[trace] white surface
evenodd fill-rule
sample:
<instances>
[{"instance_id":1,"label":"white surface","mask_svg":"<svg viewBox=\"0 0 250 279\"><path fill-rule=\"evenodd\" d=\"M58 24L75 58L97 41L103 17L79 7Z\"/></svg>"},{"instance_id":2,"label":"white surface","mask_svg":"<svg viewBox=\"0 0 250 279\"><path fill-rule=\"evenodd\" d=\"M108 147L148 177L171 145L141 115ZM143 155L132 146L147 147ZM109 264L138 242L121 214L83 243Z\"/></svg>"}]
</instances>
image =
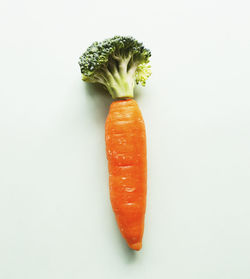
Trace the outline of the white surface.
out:
<instances>
[{"instance_id":1,"label":"white surface","mask_svg":"<svg viewBox=\"0 0 250 279\"><path fill-rule=\"evenodd\" d=\"M196 0L184 1L56 1L6 1L1 1L0 104L0 170L0 279L78 279L82 278L137 279L157 278L186 279L250 279L250 128L250 32L249 1ZM146 88L137 90L136 98L142 110L147 127L148 143L148 202L143 250L135 254L128 249L119 234L109 202L107 169L104 141L104 124L111 98L101 92L82 83L77 61L80 54L95 40L101 40L116 34L131 35L137 38L152 50L152 65L153 73Z\"/></svg>"}]
</instances>

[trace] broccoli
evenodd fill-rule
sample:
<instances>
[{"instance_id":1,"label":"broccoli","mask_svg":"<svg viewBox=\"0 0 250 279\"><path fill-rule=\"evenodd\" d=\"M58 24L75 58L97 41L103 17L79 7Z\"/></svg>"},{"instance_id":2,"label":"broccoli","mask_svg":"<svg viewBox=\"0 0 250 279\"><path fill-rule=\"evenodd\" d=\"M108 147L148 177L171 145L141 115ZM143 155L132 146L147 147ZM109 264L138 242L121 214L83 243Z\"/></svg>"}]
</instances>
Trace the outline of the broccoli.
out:
<instances>
[{"instance_id":1,"label":"broccoli","mask_svg":"<svg viewBox=\"0 0 250 279\"><path fill-rule=\"evenodd\" d=\"M119 98L133 98L134 85L139 83L144 86L147 79L151 74L150 65L148 65L151 54L150 50L146 49L143 44L131 37L117 36L110 39L107 39L101 42L94 42L79 59L79 63L83 81L94 83L98 83L104 85L114 99Z\"/></svg>"}]
</instances>

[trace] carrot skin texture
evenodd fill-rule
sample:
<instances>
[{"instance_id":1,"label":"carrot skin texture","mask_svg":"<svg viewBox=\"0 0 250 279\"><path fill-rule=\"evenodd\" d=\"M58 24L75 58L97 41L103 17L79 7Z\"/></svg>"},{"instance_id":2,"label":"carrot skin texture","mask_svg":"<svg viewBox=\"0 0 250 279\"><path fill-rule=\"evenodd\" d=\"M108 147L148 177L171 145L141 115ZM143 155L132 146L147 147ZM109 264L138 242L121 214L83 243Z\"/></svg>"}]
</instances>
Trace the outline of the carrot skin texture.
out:
<instances>
[{"instance_id":1,"label":"carrot skin texture","mask_svg":"<svg viewBox=\"0 0 250 279\"><path fill-rule=\"evenodd\" d=\"M146 205L147 179L146 132L142 115L136 101L132 99L126 99L115 101L111 104L109 113L106 120L105 129L106 152L108 161L110 197L113 210L121 233L126 240L130 248L134 250L140 250L142 246L142 240L144 228L144 220Z\"/></svg>"}]
</instances>

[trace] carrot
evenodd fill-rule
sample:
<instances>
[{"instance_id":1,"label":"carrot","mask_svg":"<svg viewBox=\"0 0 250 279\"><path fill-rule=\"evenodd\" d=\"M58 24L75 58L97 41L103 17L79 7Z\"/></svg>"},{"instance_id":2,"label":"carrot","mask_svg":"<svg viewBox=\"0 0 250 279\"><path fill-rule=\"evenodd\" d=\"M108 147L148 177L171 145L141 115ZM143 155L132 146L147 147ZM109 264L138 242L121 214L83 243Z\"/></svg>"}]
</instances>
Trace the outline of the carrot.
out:
<instances>
[{"instance_id":1,"label":"carrot","mask_svg":"<svg viewBox=\"0 0 250 279\"><path fill-rule=\"evenodd\" d=\"M142 240L144 228L144 220L146 205L147 162L146 155L146 141L144 121L136 101L132 99L134 96L134 87L136 83L145 86L146 81L151 74L149 59L151 55L150 50L145 48L143 44L131 37L119 36L114 37L100 42L94 42L82 55L79 60L80 67L83 81L93 83L98 83L104 86L115 101L111 104L109 113L106 120L105 129L106 151L108 161L109 177L109 184L111 204L121 233L127 242L129 247L134 250L140 250L142 246Z\"/></svg>"},{"instance_id":2,"label":"carrot","mask_svg":"<svg viewBox=\"0 0 250 279\"><path fill-rule=\"evenodd\" d=\"M144 228L144 219L146 203L146 190L147 171L146 144L145 127L141 112L135 100L131 99L116 101L112 103L110 109L106 122L105 128L106 150L108 162L109 174L109 180L110 196L111 202L116 218L121 233L126 240L130 248L136 250L140 250L142 246L142 240Z\"/></svg>"}]
</instances>

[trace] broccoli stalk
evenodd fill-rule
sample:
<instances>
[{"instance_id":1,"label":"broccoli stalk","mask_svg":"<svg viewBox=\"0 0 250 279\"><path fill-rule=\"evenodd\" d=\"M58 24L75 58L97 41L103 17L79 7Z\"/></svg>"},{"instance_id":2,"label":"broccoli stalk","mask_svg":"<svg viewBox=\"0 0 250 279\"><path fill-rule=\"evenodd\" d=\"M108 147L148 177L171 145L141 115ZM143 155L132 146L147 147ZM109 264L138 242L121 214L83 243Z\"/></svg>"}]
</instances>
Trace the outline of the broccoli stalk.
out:
<instances>
[{"instance_id":1,"label":"broccoli stalk","mask_svg":"<svg viewBox=\"0 0 250 279\"><path fill-rule=\"evenodd\" d=\"M94 42L80 58L79 63L82 75L82 79L87 82L103 84L114 99L125 98L133 98L134 94L134 89L135 83L145 86L146 79L151 75L150 66L148 65L151 54L149 50L147 49L140 43L131 37L116 36L101 42Z\"/></svg>"}]
</instances>

